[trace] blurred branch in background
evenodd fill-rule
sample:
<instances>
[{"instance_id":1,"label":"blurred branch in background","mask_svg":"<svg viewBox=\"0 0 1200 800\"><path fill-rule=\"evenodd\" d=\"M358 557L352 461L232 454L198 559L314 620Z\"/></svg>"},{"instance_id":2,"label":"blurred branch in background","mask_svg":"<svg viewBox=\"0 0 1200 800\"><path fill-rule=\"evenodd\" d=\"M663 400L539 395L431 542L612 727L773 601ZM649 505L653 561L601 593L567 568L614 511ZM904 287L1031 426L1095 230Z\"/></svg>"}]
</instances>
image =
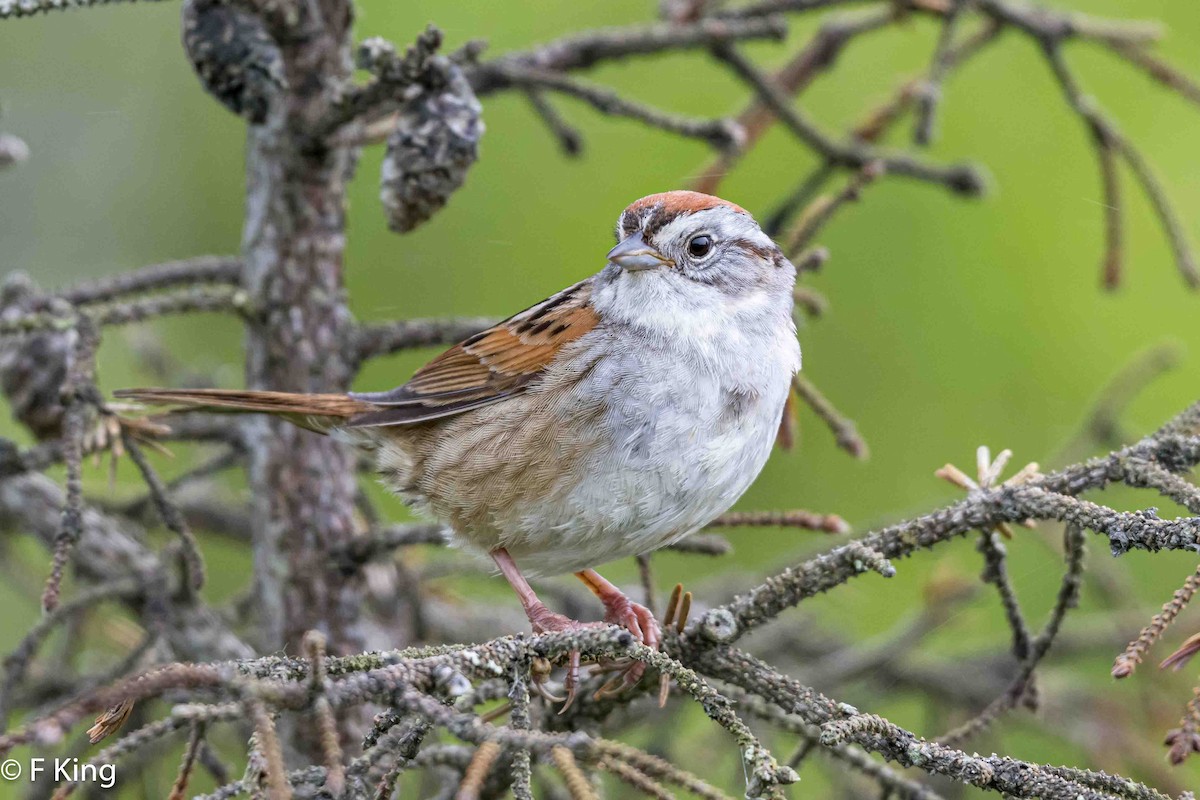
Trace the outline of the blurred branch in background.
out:
<instances>
[{"instance_id":1,"label":"blurred branch in background","mask_svg":"<svg viewBox=\"0 0 1200 800\"><path fill-rule=\"evenodd\" d=\"M789 20L850 2L779 0L734 4L668 0L660 22L574 34L531 49L486 58L480 41L445 54L440 30L431 25L404 51L380 38L352 47L350 0L183 0L183 45L204 88L248 124L247 209L242 253L156 265L52 292L11 274L0 291L0 387L34 444L0 443L0 528L7 557L27 535L52 555L39 619L5 660L0 692L1 753L23 746L82 754L68 738L95 715L92 741L117 737L87 763L121 762L126 785L161 768L164 742L183 749L170 797L188 797L201 770L219 787L208 796L387 798L403 788L437 797L594 796L618 783L645 796L780 797L815 753L827 754L847 792L913 798L957 797L968 786L1019 798L1163 799L1164 793L1124 777L959 750L1020 708L1042 708L1060 738L1076 737L1080 713L1127 753L1144 751L1135 727L1112 724L1114 705L1051 682L1050 651L1112 654L1139 623L1062 631L1079 598L1088 532L1104 537L1113 553L1200 548L1200 493L1187 477L1200 460L1200 406L1192 406L1150 436L1121 447L1120 415L1132 396L1174 363L1173 349L1155 349L1116 377L1054 472L1031 465L1002 481L1008 455L980 448L975 478L948 464L938 473L966 492L964 500L842 543L752 585L714 585L696 596L737 596L691 615L692 594L678 589L665 609L665 651L653 653L619 629L495 637L525 623L503 607L465 614L437 583L438 569L409 555L445 542L437 525L389 524L356 482L356 462L343 445L252 420L136 419L104 398L96 368L96 353L110 329L181 315L220 314L246 325L246 382L280 390L341 391L370 360L414 348L455 342L492 323L476 316L363 323L352 318L344 294L345 189L364 146L386 144L379 192L391 229L402 234L423 225L468 181L484 131L482 98L517 91L567 155L578 156L586 144L557 101L570 97L600 113L710 144L714 152L693 183L711 193L776 122L817 162L762 219L785 243L802 279L829 260L817 241L826 225L876 182L904 177L971 198L985 191L984 169L881 146L886 134L907 118L917 147L932 142L955 70L1007 36L1034 42L1097 152L1105 210L1104 285L1122 280L1124 207L1118 164L1128 167L1160 219L1187 287L1197 287L1197 270L1179 215L1143 155L1087 97L1062 50L1068 41L1105 50L1195 104L1198 85L1149 51L1159 28L994 0L899 0L829 17L773 70L745 54L747 41L787 42ZM890 579L901 559L972 533L1008 628L999 647L962 662L923 654L920 647L974 592L954 576L930 581L922 606L875 641L856 642L785 613L868 572ZM802 98L847 49L916 14L941 26L926 67L839 136L805 110ZM748 96L737 118L689 117L629 97L578 75L596 66L682 50L700 51L736 78ZM1038 521L1047 537L1062 533L1062 577L1046 622L1037 630L1011 579L1006 542L1016 526ZM831 697L861 682L880 696L909 691L939 706L931 738ZM796 379L778 439L785 447L796 438L795 404L803 401L849 454L865 459L868 447L852 422L806 377ZM202 551L208 537L222 537L253 561L252 585L237 603L209 603ZM617 740L645 718L658 682L613 691L608 672L630 660L642 661L674 687L645 748ZM779 527L845 535L842 516L798 510L726 513L709 528ZM87 492L87 455L127 458L145 491L127 502ZM1117 659L1114 675L1129 676L1192 596L1195 574ZM688 708L710 720L738 769L719 789L712 750L669 735ZM1115 484L1158 492L1191 515L1169 520L1148 504L1129 511L1079 497ZM576 650L597 664L577 702L559 712L555 673ZM145 449L178 444L203 456L170 479L158 476ZM1200 748L1200 714L1194 699L1168 742L1175 763ZM672 546L676 553L722 557L732 549L722 534L700 533ZM93 2L0 0L0 17L25 17ZM1183 798L1181 781L1147 758L1130 758L1159 785ZM814 319L829 306L825 296L801 284L796 305ZM21 140L0 134L0 169L29 156ZM30 796L64 798L80 787L47 778ZM250 500L231 500L223 478L243 469ZM1194 636L1163 662L1181 667L1200 647ZM37 591L14 559L5 559L10 582ZM638 562L651 606L654 559ZM759 655L734 645L763 628L772 636L749 641ZM352 51L369 79L359 83L350 72ZM171 537L148 537L154 516ZM156 370L171 371L171 358L158 353ZM1114 452L1085 461L1100 444Z\"/></svg>"}]
</instances>

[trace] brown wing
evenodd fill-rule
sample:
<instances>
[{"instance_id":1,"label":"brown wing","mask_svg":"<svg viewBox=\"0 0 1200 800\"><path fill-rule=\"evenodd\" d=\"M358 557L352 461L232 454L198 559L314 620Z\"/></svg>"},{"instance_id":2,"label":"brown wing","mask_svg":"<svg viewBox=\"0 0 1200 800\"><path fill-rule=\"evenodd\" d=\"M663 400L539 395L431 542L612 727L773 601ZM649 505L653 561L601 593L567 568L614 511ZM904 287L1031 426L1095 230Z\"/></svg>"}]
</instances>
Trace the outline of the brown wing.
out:
<instances>
[{"instance_id":1,"label":"brown wing","mask_svg":"<svg viewBox=\"0 0 1200 800\"><path fill-rule=\"evenodd\" d=\"M553 360L564 345L579 338L594 328L599 318L590 304L591 282L589 278L496 325L469 338L445 352L416 372L407 383L391 391L375 393L351 393L354 399L385 407L353 418L348 427L360 427L411 424L453 415L501 400L524 390Z\"/></svg>"}]
</instances>

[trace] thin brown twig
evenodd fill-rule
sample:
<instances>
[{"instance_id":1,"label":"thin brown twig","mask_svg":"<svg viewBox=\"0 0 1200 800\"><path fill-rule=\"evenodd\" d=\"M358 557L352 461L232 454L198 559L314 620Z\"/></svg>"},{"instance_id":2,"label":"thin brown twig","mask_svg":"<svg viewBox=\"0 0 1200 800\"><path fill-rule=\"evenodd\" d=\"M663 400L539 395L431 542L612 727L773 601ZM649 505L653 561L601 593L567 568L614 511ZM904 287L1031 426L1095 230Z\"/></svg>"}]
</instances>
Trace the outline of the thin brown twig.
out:
<instances>
[{"instance_id":1,"label":"thin brown twig","mask_svg":"<svg viewBox=\"0 0 1200 800\"><path fill-rule=\"evenodd\" d=\"M782 91L793 97L801 93L820 75L833 67L844 48L858 36L884 27L896 19L893 9L886 8L853 18L833 19L823 24L814 36L768 79ZM696 191L712 194L717 191L721 183L745 152L752 148L773 125L777 117L761 96L756 95L736 118L745 133L744 143L738 149L717 154L709 163L699 169L692 185ZM770 233L770 222L763 228Z\"/></svg>"},{"instance_id":2,"label":"thin brown twig","mask_svg":"<svg viewBox=\"0 0 1200 800\"><path fill-rule=\"evenodd\" d=\"M273 718L265 703L257 697L252 697L247 702L249 715L254 724L255 734L265 762L268 797L272 800L290 800L292 793L285 771L282 750Z\"/></svg>"},{"instance_id":3,"label":"thin brown twig","mask_svg":"<svg viewBox=\"0 0 1200 800\"><path fill-rule=\"evenodd\" d=\"M177 536L181 546L181 557L186 576L185 586L189 593L199 591L205 583L205 565L195 537L179 509L169 498L167 489L141 450L139 442L124 426L121 433L125 449L138 469L148 489L156 509L165 527Z\"/></svg>"},{"instance_id":4,"label":"thin brown twig","mask_svg":"<svg viewBox=\"0 0 1200 800\"><path fill-rule=\"evenodd\" d=\"M947 165L933 164L909 155L883 153L859 141L840 143L830 138L811 120L803 113L747 58L730 45L721 45L714 48L714 53L733 70L736 76L753 88L794 136L825 160L837 165L854 169L861 169L874 162L880 162L887 173L941 185L958 194L977 196L985 190L984 176L975 168L968 165Z\"/></svg>"},{"instance_id":5,"label":"thin brown twig","mask_svg":"<svg viewBox=\"0 0 1200 800\"><path fill-rule=\"evenodd\" d=\"M924 76L917 76L906 81L884 102L868 110L862 119L852 128L851 135L853 139L871 143L878 142L889 129L900 120L905 113L912 109L920 95ZM948 70L961 68L967 61L979 53L988 45L995 41L1005 27L993 21L984 25L981 29L947 51L943 57Z\"/></svg>"},{"instance_id":6,"label":"thin brown twig","mask_svg":"<svg viewBox=\"0 0 1200 800\"><path fill-rule=\"evenodd\" d=\"M206 724L202 721L198 721L192 724L192 730L180 766L167 800L184 800L199 752L204 745L204 739Z\"/></svg>"},{"instance_id":7,"label":"thin brown twig","mask_svg":"<svg viewBox=\"0 0 1200 800\"><path fill-rule=\"evenodd\" d=\"M1153 54L1143 45L1118 42L1110 42L1107 48L1126 61L1139 67L1156 80L1193 104L1200 106L1200 84L1164 60Z\"/></svg>"},{"instance_id":8,"label":"thin brown twig","mask_svg":"<svg viewBox=\"0 0 1200 800\"><path fill-rule=\"evenodd\" d=\"M493 765L500 753L500 745L493 741L485 741L479 745L466 770L455 796L455 800L476 800L480 797L483 786Z\"/></svg>"},{"instance_id":9,"label":"thin brown twig","mask_svg":"<svg viewBox=\"0 0 1200 800\"><path fill-rule=\"evenodd\" d=\"M1029 690L1035 671L1055 641L1067 612L1077 604L1082 580L1085 545L1084 531L1076 525L1068 524L1065 528L1063 539L1066 559L1066 567L1054 607L1045 626L1029 643L1021 668L1005 692L969 721L948 732L938 739L939 744L956 746L988 727L1005 712L1016 707Z\"/></svg>"},{"instance_id":10,"label":"thin brown twig","mask_svg":"<svg viewBox=\"0 0 1200 800\"><path fill-rule=\"evenodd\" d=\"M1177 212L1149 163L1145 160L1140 151L1130 145L1126 138L1118 138L1121 154L1142 187L1161 223L1170 245L1180 274L1189 288L1195 289L1200 288L1200 271L1190 241Z\"/></svg>"},{"instance_id":11,"label":"thin brown twig","mask_svg":"<svg viewBox=\"0 0 1200 800\"><path fill-rule=\"evenodd\" d=\"M836 195L819 197L812 201L800 215L793 227L785 236L784 252L789 258L796 256L810 246L815 237L823 227L841 207L847 203L857 201L862 190L884 174L886 167L882 161L874 161L865 165L852 176Z\"/></svg>"},{"instance_id":12,"label":"thin brown twig","mask_svg":"<svg viewBox=\"0 0 1200 800\"><path fill-rule=\"evenodd\" d=\"M598 766L616 777L645 796L661 800L671 800L675 797L667 788L635 767L629 764L610 757L600 759Z\"/></svg>"},{"instance_id":13,"label":"thin brown twig","mask_svg":"<svg viewBox=\"0 0 1200 800\"><path fill-rule=\"evenodd\" d=\"M1123 232L1122 195L1117 160L1117 149L1107 131L1103 129L1095 129L1093 135L1100 165L1103 193L1103 202L1105 213L1105 252L1102 263L1102 285L1109 290L1115 289L1120 285L1123 256Z\"/></svg>"},{"instance_id":14,"label":"thin brown twig","mask_svg":"<svg viewBox=\"0 0 1200 800\"><path fill-rule=\"evenodd\" d=\"M1051 70L1073 110L1087 123L1099 150L1105 185L1107 192L1111 168L1105 160L1112 158L1110 151L1118 152L1122 156L1145 193L1159 219L1173 252L1178 270L1189 288L1200 289L1200 272L1190 243L1174 206L1168 198L1164 189L1140 151L1118 132L1112 122L1082 92L1071 69L1065 60L1057 41L1044 42L1042 51ZM1105 218L1111 221L1114 212L1110 202ZM1109 251L1114 246L1110 238ZM1115 171L1112 180L1115 186ZM1106 276L1110 268L1106 265Z\"/></svg>"},{"instance_id":15,"label":"thin brown twig","mask_svg":"<svg viewBox=\"0 0 1200 800\"><path fill-rule=\"evenodd\" d=\"M943 18L941 30L931 61L927 77L921 83L917 93L916 116L913 134L914 143L921 146L928 146L933 141L937 111L944 81L953 64L952 46L961 18L972 0L950 0L948 11Z\"/></svg>"},{"instance_id":16,"label":"thin brown twig","mask_svg":"<svg viewBox=\"0 0 1200 800\"><path fill-rule=\"evenodd\" d=\"M1200 566L1196 571L1189 575L1182 586L1175 591L1171 599L1163 605L1159 613L1155 614L1149 623L1115 660L1111 673L1114 678L1124 678L1133 674L1137 665L1141 663L1146 654L1191 600L1200 586Z\"/></svg>"},{"instance_id":17,"label":"thin brown twig","mask_svg":"<svg viewBox=\"0 0 1200 800\"><path fill-rule=\"evenodd\" d=\"M763 225L764 231L774 238L779 236L791 218L801 209L809 205L820 190L836 171L834 165L824 160L820 165L805 175L793 191L773 210L769 213ZM799 261L793 253L792 260Z\"/></svg>"},{"instance_id":18,"label":"thin brown twig","mask_svg":"<svg viewBox=\"0 0 1200 800\"><path fill-rule=\"evenodd\" d=\"M328 683L326 668L326 639L320 632L314 630L307 633L303 641L304 652L309 662L309 679L310 689L314 696L312 701L313 713L317 724L318 736L325 769L325 787L333 798L339 798L345 790L345 771L337 721L327 695Z\"/></svg>"},{"instance_id":19,"label":"thin brown twig","mask_svg":"<svg viewBox=\"0 0 1200 800\"><path fill-rule=\"evenodd\" d=\"M695 119L667 112L626 98L612 90L586 83L574 77L555 72L536 69L517 64L495 65L491 80L501 86L510 86L524 89L553 91L573 97L590 105L603 114L628 118L673 134L701 140L720 150L738 147L745 136L739 126L730 119Z\"/></svg>"},{"instance_id":20,"label":"thin brown twig","mask_svg":"<svg viewBox=\"0 0 1200 800\"><path fill-rule=\"evenodd\" d=\"M583 138L579 130L568 123L549 100L545 96L545 92L537 89L530 89L525 92L526 98L537 116L543 122L554 137L564 155L570 158L579 158L583 153Z\"/></svg>"},{"instance_id":21,"label":"thin brown twig","mask_svg":"<svg viewBox=\"0 0 1200 800\"><path fill-rule=\"evenodd\" d=\"M850 531L849 525L839 515L814 512L800 509L781 511L729 512L721 515L709 524L706 528L737 527L792 527L834 534L844 534Z\"/></svg>"},{"instance_id":22,"label":"thin brown twig","mask_svg":"<svg viewBox=\"0 0 1200 800\"><path fill-rule=\"evenodd\" d=\"M783 17L771 14L757 14L750 18L733 22L706 18L687 24L660 23L599 30L567 37L524 51L507 54L501 58L479 64L468 71L476 93L482 96L505 86L503 79L495 83L495 71L511 65L518 65L533 69L560 72L585 70L607 61L642 55L657 55L673 51L700 48L723 42L748 39L781 39L786 35L787 25Z\"/></svg>"},{"instance_id":23,"label":"thin brown twig","mask_svg":"<svg viewBox=\"0 0 1200 800\"><path fill-rule=\"evenodd\" d=\"M571 750L564 746L559 745L551 748L551 758L562 775L572 800L599 800L586 774L579 767Z\"/></svg>"},{"instance_id":24,"label":"thin brown twig","mask_svg":"<svg viewBox=\"0 0 1200 800\"><path fill-rule=\"evenodd\" d=\"M829 428L834 434L837 445L857 459L866 459L869 455L868 445L858 432L855 423L836 409L833 405L816 387L809 379L798 373L793 380L793 389L805 403Z\"/></svg>"},{"instance_id":25,"label":"thin brown twig","mask_svg":"<svg viewBox=\"0 0 1200 800\"><path fill-rule=\"evenodd\" d=\"M616 762L630 765L651 778L678 786L689 793L705 800L730 800L727 795L689 772L660 757L623 743L606 740L598 743L598 748L604 757Z\"/></svg>"}]
</instances>

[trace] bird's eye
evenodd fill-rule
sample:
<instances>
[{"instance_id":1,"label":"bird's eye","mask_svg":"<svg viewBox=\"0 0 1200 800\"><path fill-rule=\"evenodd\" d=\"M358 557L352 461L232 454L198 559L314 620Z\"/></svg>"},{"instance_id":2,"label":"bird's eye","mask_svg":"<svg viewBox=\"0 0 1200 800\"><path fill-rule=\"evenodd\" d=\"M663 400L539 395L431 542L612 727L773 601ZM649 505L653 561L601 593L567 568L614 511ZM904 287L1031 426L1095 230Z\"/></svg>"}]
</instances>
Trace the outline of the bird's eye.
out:
<instances>
[{"instance_id":1,"label":"bird's eye","mask_svg":"<svg viewBox=\"0 0 1200 800\"><path fill-rule=\"evenodd\" d=\"M713 242L710 236L702 234L694 237L688 242L687 249L689 254L695 258L701 258L707 255L711 251Z\"/></svg>"}]
</instances>

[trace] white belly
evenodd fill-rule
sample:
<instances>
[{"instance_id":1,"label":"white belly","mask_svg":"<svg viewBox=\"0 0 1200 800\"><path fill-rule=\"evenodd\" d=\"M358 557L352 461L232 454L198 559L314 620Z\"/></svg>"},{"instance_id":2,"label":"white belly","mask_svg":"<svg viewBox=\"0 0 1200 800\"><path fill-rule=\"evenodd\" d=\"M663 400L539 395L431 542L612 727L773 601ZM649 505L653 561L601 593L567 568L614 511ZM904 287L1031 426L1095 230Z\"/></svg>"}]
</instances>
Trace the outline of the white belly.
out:
<instances>
[{"instance_id":1,"label":"white belly","mask_svg":"<svg viewBox=\"0 0 1200 800\"><path fill-rule=\"evenodd\" d=\"M645 352L604 361L578 389L582 396L601 394L607 406L596 438L600 445L587 455L579 478L513 517L501 523L501 542L524 570L534 574L555 574L583 569L616 559L652 551L699 529L730 507L755 480L770 455L790 383L791 369L783 362L772 372L773 379L753 393L729 377L696 370L694 363Z\"/></svg>"}]
</instances>

